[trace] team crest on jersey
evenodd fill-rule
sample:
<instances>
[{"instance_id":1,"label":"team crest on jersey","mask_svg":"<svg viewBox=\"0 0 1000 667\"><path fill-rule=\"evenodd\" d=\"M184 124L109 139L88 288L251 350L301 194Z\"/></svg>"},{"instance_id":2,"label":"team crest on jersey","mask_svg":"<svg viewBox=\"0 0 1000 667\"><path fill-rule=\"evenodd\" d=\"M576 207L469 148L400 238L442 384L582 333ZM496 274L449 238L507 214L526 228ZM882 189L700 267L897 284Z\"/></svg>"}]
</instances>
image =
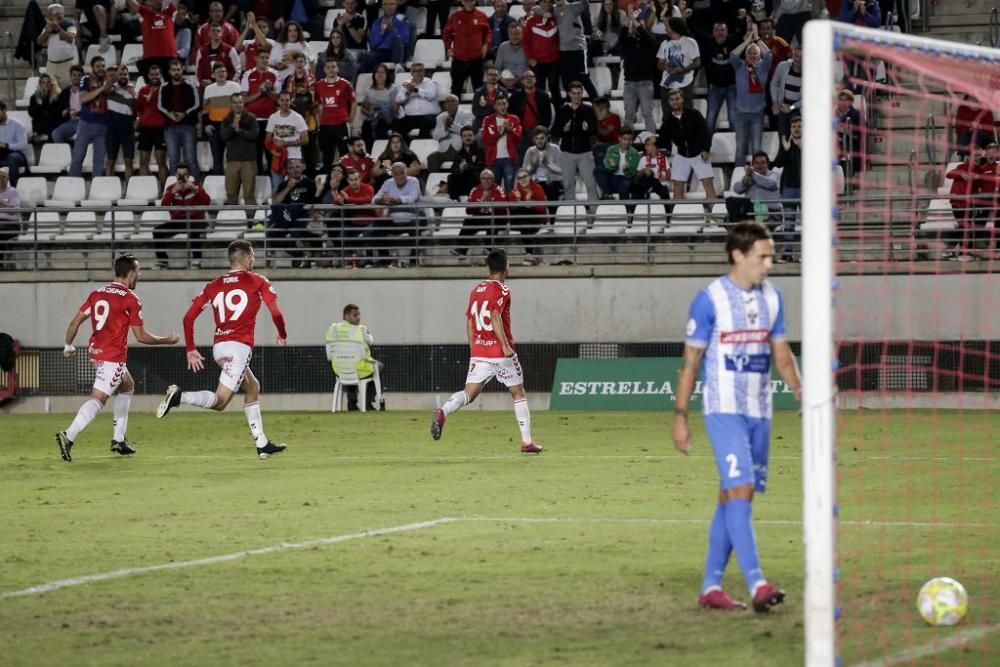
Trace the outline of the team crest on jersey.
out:
<instances>
[{"instance_id":1,"label":"team crest on jersey","mask_svg":"<svg viewBox=\"0 0 1000 667\"><path fill-rule=\"evenodd\" d=\"M697 329L697 323L694 318L690 318L687 323L686 328L686 336L691 337L696 333Z\"/></svg>"}]
</instances>

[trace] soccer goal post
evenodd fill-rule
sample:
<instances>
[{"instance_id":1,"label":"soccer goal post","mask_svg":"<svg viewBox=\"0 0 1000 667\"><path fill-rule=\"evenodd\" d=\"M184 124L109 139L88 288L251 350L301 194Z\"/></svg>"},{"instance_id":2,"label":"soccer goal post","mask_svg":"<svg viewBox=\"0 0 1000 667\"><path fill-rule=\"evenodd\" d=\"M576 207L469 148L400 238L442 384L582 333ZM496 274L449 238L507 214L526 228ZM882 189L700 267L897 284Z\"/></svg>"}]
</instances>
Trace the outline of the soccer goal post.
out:
<instances>
[{"instance_id":1,"label":"soccer goal post","mask_svg":"<svg viewBox=\"0 0 1000 667\"><path fill-rule=\"evenodd\" d=\"M989 169L995 132L992 109L1000 109L1000 51L827 21L810 21L803 34L802 252L803 490L805 661L809 667L829 667L880 658L919 642L912 629L914 581L925 574L923 565L963 570L989 584L988 566L932 546L927 553L899 554L910 545L921 549L931 533L917 533L941 517L961 511L913 490L908 497L905 485L943 481L948 463L925 466L916 462L873 477L881 459L962 461L956 448L975 452L981 469L965 467L961 495L989 513L997 504L986 496L994 448L997 378L998 261L994 226L999 188L978 188L955 188L963 167ZM866 461L852 460L855 487L845 488L844 455L838 460L838 432L846 403L881 411L878 422L848 419L848 426L881 448ZM854 637L846 641L840 609L847 603L840 579L846 540L851 542L850 570L874 567L879 575L904 573L892 587L871 585L870 608L861 609L862 591L851 589ZM865 629L865 613L880 619L868 645L855 638ZM986 521L986 543L968 542L982 557L993 554L988 542L993 524ZM963 107L971 108L971 129L951 126ZM893 532L889 539L862 525L861 516ZM893 429L908 430L906 440L892 441ZM975 410L984 416L961 421L965 410ZM944 407L959 413L959 432ZM955 520L944 529L961 531L964 524ZM981 482L982 496L971 495ZM974 154L966 159L963 145Z\"/></svg>"}]
</instances>

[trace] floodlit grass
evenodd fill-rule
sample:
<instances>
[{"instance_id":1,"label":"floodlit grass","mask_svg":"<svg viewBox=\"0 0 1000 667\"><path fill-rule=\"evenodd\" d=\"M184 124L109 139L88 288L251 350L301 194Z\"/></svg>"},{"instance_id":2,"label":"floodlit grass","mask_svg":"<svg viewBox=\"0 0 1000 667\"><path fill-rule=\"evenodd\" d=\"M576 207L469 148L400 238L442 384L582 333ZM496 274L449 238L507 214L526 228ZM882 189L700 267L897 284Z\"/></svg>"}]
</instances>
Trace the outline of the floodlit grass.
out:
<instances>
[{"instance_id":1,"label":"floodlit grass","mask_svg":"<svg viewBox=\"0 0 1000 667\"><path fill-rule=\"evenodd\" d=\"M535 413L535 433L547 450L540 456L521 456L513 414L469 412L452 416L440 443L429 439L429 414L264 414L267 432L290 449L270 462L257 461L241 411L221 415L179 411L160 422L147 415L132 415L129 436L140 452L128 460L109 454L110 414L104 414L77 440L72 464L60 462L52 434L70 421L67 415L2 417L0 480L4 508L0 546L0 594L60 579L206 557L451 517L457 519L425 527L181 568L141 573L25 596L0 598L0 665L634 665L799 665L803 663L800 435L798 416L780 413L775 421L769 491L754 503L764 572L789 592L788 602L767 616L705 612L696 607L708 521L714 508L716 472L699 423L693 457L673 454L667 414ZM900 651L956 632L925 627L913 607L918 586L933 575L951 575L966 583L972 602L966 628L998 621L997 499L989 487L997 477L996 446L1000 417L980 415L972 425L950 413L900 414L888 417L856 413L844 416L840 472L843 647L847 664ZM1000 651L997 632L913 664L988 664ZM734 558L725 585L737 598L748 598Z\"/></svg>"}]
</instances>

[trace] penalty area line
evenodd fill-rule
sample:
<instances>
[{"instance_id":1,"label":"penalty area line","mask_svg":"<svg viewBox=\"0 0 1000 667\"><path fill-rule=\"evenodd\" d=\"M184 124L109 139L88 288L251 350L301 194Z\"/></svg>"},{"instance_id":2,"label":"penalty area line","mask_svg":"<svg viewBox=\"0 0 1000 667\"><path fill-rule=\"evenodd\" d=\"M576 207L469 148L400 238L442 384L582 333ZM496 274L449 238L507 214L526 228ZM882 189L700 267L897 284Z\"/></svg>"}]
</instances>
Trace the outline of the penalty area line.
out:
<instances>
[{"instance_id":1,"label":"penalty area line","mask_svg":"<svg viewBox=\"0 0 1000 667\"><path fill-rule=\"evenodd\" d=\"M961 647L968 643L979 640L1000 629L1000 625L992 625L970 628L958 631L954 634L925 644L909 648L894 654L879 659L856 664L852 667L892 667L942 653L948 650Z\"/></svg>"},{"instance_id":2,"label":"penalty area line","mask_svg":"<svg viewBox=\"0 0 1000 667\"><path fill-rule=\"evenodd\" d=\"M64 588L164 570L171 570L195 567L238 560L251 556L265 555L283 551L309 548L340 543L363 538L374 537L424 529L455 521L452 516L382 528L371 529L299 542L284 542L274 545L203 558L128 568L52 581L17 590L0 592L0 599L15 598L44 593Z\"/></svg>"}]
</instances>

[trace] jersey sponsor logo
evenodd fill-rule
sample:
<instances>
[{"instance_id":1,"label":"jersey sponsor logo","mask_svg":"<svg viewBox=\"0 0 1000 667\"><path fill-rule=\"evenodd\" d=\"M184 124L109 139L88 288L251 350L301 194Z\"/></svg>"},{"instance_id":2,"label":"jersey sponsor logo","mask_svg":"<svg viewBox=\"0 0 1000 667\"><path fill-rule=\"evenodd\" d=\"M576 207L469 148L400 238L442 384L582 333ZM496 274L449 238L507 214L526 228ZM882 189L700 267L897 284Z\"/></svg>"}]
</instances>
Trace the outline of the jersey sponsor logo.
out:
<instances>
[{"instance_id":1,"label":"jersey sponsor logo","mask_svg":"<svg viewBox=\"0 0 1000 667\"><path fill-rule=\"evenodd\" d=\"M225 329L217 328L215 332L215 336L221 336L228 335L232 334L235 330L231 329Z\"/></svg>"},{"instance_id":2,"label":"jersey sponsor logo","mask_svg":"<svg viewBox=\"0 0 1000 667\"><path fill-rule=\"evenodd\" d=\"M747 330L725 331L720 332L719 342L723 344L742 344L765 343L769 341L770 333L768 330L760 329L749 329ZM687 334L692 335L693 331Z\"/></svg>"},{"instance_id":3,"label":"jersey sponsor logo","mask_svg":"<svg viewBox=\"0 0 1000 667\"><path fill-rule=\"evenodd\" d=\"M687 323L686 328L686 336L691 337L696 333L697 329L697 323L694 318L690 318Z\"/></svg>"},{"instance_id":4,"label":"jersey sponsor logo","mask_svg":"<svg viewBox=\"0 0 1000 667\"><path fill-rule=\"evenodd\" d=\"M770 369L770 354L744 354L740 355L725 355L725 364L726 370L741 373L768 373Z\"/></svg>"}]
</instances>

